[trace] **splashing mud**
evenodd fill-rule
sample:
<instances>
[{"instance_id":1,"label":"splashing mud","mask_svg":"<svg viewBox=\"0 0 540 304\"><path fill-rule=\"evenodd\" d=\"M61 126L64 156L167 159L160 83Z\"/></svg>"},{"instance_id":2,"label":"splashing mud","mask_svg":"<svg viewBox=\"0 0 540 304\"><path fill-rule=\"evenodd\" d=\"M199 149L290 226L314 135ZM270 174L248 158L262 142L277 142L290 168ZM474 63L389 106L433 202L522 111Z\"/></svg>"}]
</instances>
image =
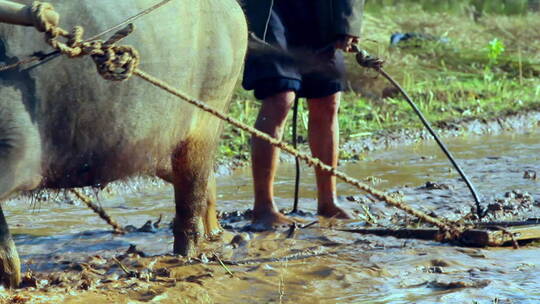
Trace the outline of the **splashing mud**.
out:
<instances>
[{"instance_id":1,"label":"splashing mud","mask_svg":"<svg viewBox=\"0 0 540 304\"><path fill-rule=\"evenodd\" d=\"M16 291L0 291L0 298L7 303L335 303L532 303L540 302L539 243L529 243L516 250L509 248L467 248L427 241L355 234L331 229L337 226L358 227L417 225L415 220L381 204L343 184L339 186L343 204L357 214L358 220L342 222L317 218L313 176L310 169L304 169L300 204L304 212L298 216L299 228L270 232L249 232L249 212L243 212L252 205L251 178L248 169L240 169L231 176L220 178L218 184L222 225L227 228L220 241L205 243L201 256L190 260L172 255L172 233L168 226L173 214L172 190L163 184L144 179L111 186L99 194L103 207L121 223L136 227L124 236L113 235L92 212L63 194L32 204L19 200L10 201L5 208L24 265L25 287ZM487 220L513 220L540 217L540 188L535 173L540 171L540 145L538 133L452 140L448 144L458 157L484 197L484 203L489 212ZM363 161L341 164L346 172L405 198L412 205L436 216L457 219L471 214L472 198L436 147L426 143L371 154ZM293 190L293 166L285 163L280 170L277 186L278 206L289 209ZM149 219L154 224L162 214L162 223L141 229Z\"/></svg>"}]
</instances>

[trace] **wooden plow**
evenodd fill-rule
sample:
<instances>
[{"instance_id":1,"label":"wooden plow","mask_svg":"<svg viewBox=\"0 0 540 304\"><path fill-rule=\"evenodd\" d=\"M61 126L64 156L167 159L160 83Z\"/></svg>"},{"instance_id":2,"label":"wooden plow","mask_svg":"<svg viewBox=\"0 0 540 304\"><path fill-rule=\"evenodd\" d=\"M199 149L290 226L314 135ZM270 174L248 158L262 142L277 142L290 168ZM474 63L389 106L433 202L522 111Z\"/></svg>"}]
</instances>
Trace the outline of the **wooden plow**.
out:
<instances>
[{"instance_id":1,"label":"wooden plow","mask_svg":"<svg viewBox=\"0 0 540 304\"><path fill-rule=\"evenodd\" d=\"M510 245L516 245L517 243L528 242L535 240L540 240L540 219L529 219L525 221L493 222L477 223L474 227L464 231L459 239L454 242L460 245L474 247L496 247ZM339 231L354 233L375 235L380 236L390 236L398 238L439 241L445 238L440 229L436 228L362 228L360 229L336 229Z\"/></svg>"}]
</instances>

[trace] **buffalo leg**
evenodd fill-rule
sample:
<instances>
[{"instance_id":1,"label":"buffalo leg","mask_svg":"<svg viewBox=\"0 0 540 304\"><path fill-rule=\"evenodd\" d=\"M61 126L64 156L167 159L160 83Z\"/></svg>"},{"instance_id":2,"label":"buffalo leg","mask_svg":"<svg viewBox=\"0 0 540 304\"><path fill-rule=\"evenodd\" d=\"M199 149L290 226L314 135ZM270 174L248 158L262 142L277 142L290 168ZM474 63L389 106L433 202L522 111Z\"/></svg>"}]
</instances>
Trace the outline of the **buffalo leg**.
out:
<instances>
[{"instance_id":1,"label":"buffalo leg","mask_svg":"<svg viewBox=\"0 0 540 304\"><path fill-rule=\"evenodd\" d=\"M41 179L41 147L37 128L22 102L22 96L20 92L12 87L6 85L0 81L0 201L21 190L30 190L38 186ZM8 287L16 287L21 281L19 258L0 205L0 283Z\"/></svg>"},{"instance_id":2,"label":"buffalo leg","mask_svg":"<svg viewBox=\"0 0 540 304\"><path fill-rule=\"evenodd\" d=\"M216 187L215 178L212 172L209 177L208 187L207 194L207 202L206 213L203 219L204 221L205 233L207 238L212 240L218 238L222 231L222 229L219 223L217 218L216 205L217 198L216 197Z\"/></svg>"},{"instance_id":3,"label":"buffalo leg","mask_svg":"<svg viewBox=\"0 0 540 304\"><path fill-rule=\"evenodd\" d=\"M207 197L207 189L210 172L212 168L212 150L202 141L190 139L183 143L173 155L172 162L176 212L173 231L174 235L174 253L186 256L193 256L196 252L196 247L199 240L205 231L203 221L203 216L206 211Z\"/></svg>"},{"instance_id":4,"label":"buffalo leg","mask_svg":"<svg viewBox=\"0 0 540 304\"><path fill-rule=\"evenodd\" d=\"M6 86L0 80L0 199L1 201L15 192L23 190L30 190L38 186L41 180L41 146L37 126L33 123L29 114L21 101L22 97L20 93L14 89Z\"/></svg>"},{"instance_id":5,"label":"buffalo leg","mask_svg":"<svg viewBox=\"0 0 540 304\"><path fill-rule=\"evenodd\" d=\"M0 205L0 276L1 284L9 288L17 287L21 283L20 262L19 257L13 240L12 238L1 207Z\"/></svg>"}]
</instances>

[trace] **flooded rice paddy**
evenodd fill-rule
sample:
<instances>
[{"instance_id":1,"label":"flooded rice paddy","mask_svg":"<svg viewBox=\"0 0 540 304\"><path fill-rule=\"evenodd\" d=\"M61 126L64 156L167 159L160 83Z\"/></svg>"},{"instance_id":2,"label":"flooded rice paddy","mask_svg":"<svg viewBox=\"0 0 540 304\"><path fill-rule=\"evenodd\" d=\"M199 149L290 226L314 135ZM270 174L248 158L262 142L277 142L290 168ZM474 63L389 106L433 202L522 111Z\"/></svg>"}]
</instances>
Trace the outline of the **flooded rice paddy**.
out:
<instances>
[{"instance_id":1,"label":"flooded rice paddy","mask_svg":"<svg viewBox=\"0 0 540 304\"><path fill-rule=\"evenodd\" d=\"M21 199L9 201L4 208L28 277L26 289L0 293L5 301L16 303L289 303L540 303L540 243L523 244L518 251L511 248L467 248L427 241L370 236L332 230L335 225L357 226L376 225L389 226L414 220L380 203L375 203L345 184L339 184L340 198L346 207L354 210L359 219L345 223L321 219L319 223L305 229L297 229L293 235L287 230L263 233L248 231L249 219L243 211L252 207L251 172L246 168L218 178L219 209L222 213L222 223L227 229L221 241L205 244L204 254L193 261L171 255L173 237L168 225L174 213L172 188L159 182L143 179L113 185L98 194L102 206L123 225L143 226L148 220L156 221L163 214L161 225L153 232L133 232L123 236L111 234L108 226L76 200L63 194L45 194L32 202ZM483 196L491 220L513 220L540 217L540 181L534 178L534 172L540 172L540 132L527 134L453 139L447 142ZM428 142L370 154L360 161L341 164L344 171L377 187L401 195L414 207L441 216L457 219L471 213L472 198L436 147ZM317 221L313 174L309 168L303 168L300 205L305 214L297 218L302 224ZM277 203L282 208L291 208L294 176L293 164L285 163L281 167L276 187ZM126 252L132 243L137 249ZM230 266L222 267L219 260Z\"/></svg>"}]
</instances>

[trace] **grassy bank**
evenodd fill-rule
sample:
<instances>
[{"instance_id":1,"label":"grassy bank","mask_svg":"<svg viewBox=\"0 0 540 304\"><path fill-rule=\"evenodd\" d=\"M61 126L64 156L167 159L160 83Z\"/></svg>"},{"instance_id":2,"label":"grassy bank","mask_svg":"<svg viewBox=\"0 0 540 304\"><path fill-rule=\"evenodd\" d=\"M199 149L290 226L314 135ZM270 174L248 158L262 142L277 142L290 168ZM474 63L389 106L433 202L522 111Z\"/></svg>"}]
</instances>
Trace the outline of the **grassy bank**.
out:
<instances>
[{"instance_id":1,"label":"grassy bank","mask_svg":"<svg viewBox=\"0 0 540 304\"><path fill-rule=\"evenodd\" d=\"M386 70L400 82L434 125L444 121L472 118L491 118L506 114L540 108L540 13L503 15L487 13L465 6L450 13L422 9L422 5L407 3L402 5L368 7L365 22L362 46L371 53L386 60ZM387 82L373 72L358 67L351 56L349 60L348 90L344 96L340 114L341 138L343 142L384 130L391 130L407 128L417 129L422 127L405 101L400 98ZM219 154L220 159L247 159L249 154L249 136L226 126ZM231 116L252 125L257 114L259 104L253 99L252 94L238 88L231 106ZM390 36L395 32L412 32L424 34L428 37L389 47ZM307 113L302 110L299 134L306 134Z\"/></svg>"}]
</instances>

